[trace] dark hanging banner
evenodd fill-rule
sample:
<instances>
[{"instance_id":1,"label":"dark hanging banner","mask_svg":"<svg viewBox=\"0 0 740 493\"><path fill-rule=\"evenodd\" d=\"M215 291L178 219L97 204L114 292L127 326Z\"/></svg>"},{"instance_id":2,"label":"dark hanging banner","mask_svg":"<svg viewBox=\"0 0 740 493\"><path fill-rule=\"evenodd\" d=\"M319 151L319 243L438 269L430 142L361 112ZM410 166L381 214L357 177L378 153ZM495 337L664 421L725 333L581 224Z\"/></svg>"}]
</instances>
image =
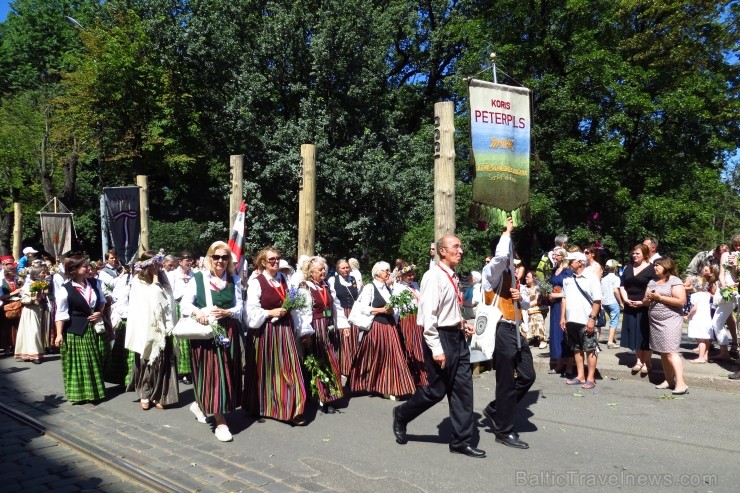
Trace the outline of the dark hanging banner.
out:
<instances>
[{"instance_id":1,"label":"dark hanging banner","mask_svg":"<svg viewBox=\"0 0 740 493\"><path fill-rule=\"evenodd\" d=\"M40 220L43 244L45 250L53 255L55 259L60 259L63 254L71 250L71 243L73 228L73 215L70 213L56 213L40 212Z\"/></svg>"},{"instance_id":2,"label":"dark hanging banner","mask_svg":"<svg viewBox=\"0 0 740 493\"><path fill-rule=\"evenodd\" d=\"M112 243L118 254L121 262L127 263L136 258L139 246L140 232L140 217L139 186L115 187L103 189L107 219Z\"/></svg>"}]
</instances>

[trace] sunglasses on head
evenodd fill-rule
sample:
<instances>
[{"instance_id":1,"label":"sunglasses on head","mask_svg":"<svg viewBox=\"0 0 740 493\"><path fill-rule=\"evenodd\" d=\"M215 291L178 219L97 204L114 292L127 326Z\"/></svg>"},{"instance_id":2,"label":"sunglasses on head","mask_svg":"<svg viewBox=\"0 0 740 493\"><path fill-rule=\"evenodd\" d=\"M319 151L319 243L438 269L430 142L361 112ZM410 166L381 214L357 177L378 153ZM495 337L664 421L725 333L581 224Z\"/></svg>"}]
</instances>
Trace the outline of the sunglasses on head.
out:
<instances>
[{"instance_id":1,"label":"sunglasses on head","mask_svg":"<svg viewBox=\"0 0 740 493\"><path fill-rule=\"evenodd\" d=\"M214 255L216 254L212 255L212 259L215 261L221 260L222 261L228 261L228 259L232 256L228 255Z\"/></svg>"}]
</instances>

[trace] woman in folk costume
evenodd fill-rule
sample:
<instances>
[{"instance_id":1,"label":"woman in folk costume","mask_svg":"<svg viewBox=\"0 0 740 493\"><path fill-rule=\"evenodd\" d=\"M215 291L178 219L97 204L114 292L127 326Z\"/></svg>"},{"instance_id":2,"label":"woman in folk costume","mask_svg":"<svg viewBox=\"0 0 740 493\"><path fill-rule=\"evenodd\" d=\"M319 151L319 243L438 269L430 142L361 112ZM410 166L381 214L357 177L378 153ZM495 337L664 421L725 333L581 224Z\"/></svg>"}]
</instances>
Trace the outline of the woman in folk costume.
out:
<instances>
[{"instance_id":1,"label":"woman in folk costume","mask_svg":"<svg viewBox=\"0 0 740 493\"><path fill-rule=\"evenodd\" d=\"M358 299L363 306L366 313L375 315L369 331L365 333L360 343L350 376L350 387L352 391L376 393L385 396L399 396L413 393L415 389L414 382L407 366L394 318L394 309L389 307L391 292L387 285L390 274L390 265L386 262L377 262L372 269L373 281L364 287Z\"/></svg>"},{"instance_id":2,"label":"woman in folk costume","mask_svg":"<svg viewBox=\"0 0 740 493\"><path fill-rule=\"evenodd\" d=\"M352 364L356 355L359 341L359 328L349 323L347 319L355 300L358 298L360 289L355 278L350 273L350 266L347 260L341 258L336 264L336 274L329 278L328 282L333 300L336 320L335 326L340 332L339 365L341 375L348 377L350 373Z\"/></svg>"},{"instance_id":3,"label":"woman in folk costume","mask_svg":"<svg viewBox=\"0 0 740 493\"><path fill-rule=\"evenodd\" d=\"M20 301L21 287L18 281L17 268L11 263L4 263L3 268L0 272L0 299L3 303L0 310L0 348L5 349L5 355L8 356L13 353L16 342L19 320L19 316L8 317L5 312L9 304ZM10 258L12 263L12 256Z\"/></svg>"},{"instance_id":4,"label":"woman in folk costume","mask_svg":"<svg viewBox=\"0 0 740 493\"><path fill-rule=\"evenodd\" d=\"M36 364L40 364L44 355L43 328L44 313L46 309L48 288L43 291L32 292L31 288L34 283L44 279L45 267L30 267L28 271L27 279L21 290L21 302L23 303L15 349L15 356L16 360L32 361Z\"/></svg>"},{"instance_id":5,"label":"woman in folk costume","mask_svg":"<svg viewBox=\"0 0 740 493\"><path fill-rule=\"evenodd\" d=\"M106 381L128 387L131 382L135 357L135 354L125 347L129 310L129 304L131 287L135 277L132 264L124 268L122 274L118 277L112 292L111 321L115 331L115 341L111 350L111 357L106 373Z\"/></svg>"},{"instance_id":6,"label":"woman in folk costume","mask_svg":"<svg viewBox=\"0 0 740 493\"><path fill-rule=\"evenodd\" d=\"M216 324L225 330L226 339L191 340L191 357L193 384L196 401L189 407L200 423L206 423L206 414L213 414L216 423L215 436L220 441L231 441L232 439L224 414L233 411L242 403L242 357L241 352L240 321L242 310L242 295L241 284L235 273L231 251L225 242L217 241L209 247L202 270L196 273L187 286L181 302L182 315L193 318L202 324Z\"/></svg>"},{"instance_id":7,"label":"woman in folk costume","mask_svg":"<svg viewBox=\"0 0 740 493\"><path fill-rule=\"evenodd\" d=\"M308 288L311 296L311 314L301 318L302 325L309 325L314 331L313 343L309 353L313 354L329 376L330 382L324 382L317 378L315 383L322 410L325 414L335 414L335 410L329 403L343 396L339 363L330 340L330 326L334 326L334 301L330 290L325 280L327 269L326 262L322 257L314 256L305 263L303 271L305 284Z\"/></svg>"},{"instance_id":8,"label":"woman in folk costume","mask_svg":"<svg viewBox=\"0 0 740 493\"><path fill-rule=\"evenodd\" d=\"M180 302L185 292L187 286L194 276L193 265L193 255L188 251L184 251L180 253L179 262L179 266L167 275L172 281L172 287L173 295L177 304L178 316L180 312ZM191 384L190 376L192 372L191 362L190 343L188 339L181 338L177 340L178 354L178 376L182 375L182 382L185 384Z\"/></svg>"},{"instance_id":9,"label":"woman in folk costume","mask_svg":"<svg viewBox=\"0 0 740 493\"><path fill-rule=\"evenodd\" d=\"M109 348L106 333L98 334L95 329L95 324L101 320L106 300L97 282L87 278L90 265L87 255L76 255L65 259L64 270L70 279L56 293L57 310L55 315L56 327L55 345L60 348L65 394L68 401L75 403L101 400L106 396L103 378L103 366L105 354L105 348Z\"/></svg>"},{"instance_id":10,"label":"woman in folk costume","mask_svg":"<svg viewBox=\"0 0 740 493\"><path fill-rule=\"evenodd\" d=\"M399 329L407 365L416 386L421 387L428 385L424 363L423 348L423 327L417 324L417 309L420 295L419 286L415 281L416 266L407 262L403 262L398 272L397 281L394 287L394 294L400 297L405 290L411 294L410 304L401 308L399 315Z\"/></svg>"},{"instance_id":11,"label":"woman in folk costume","mask_svg":"<svg viewBox=\"0 0 740 493\"><path fill-rule=\"evenodd\" d=\"M303 415L307 397L296 342L297 338L305 345L309 345L313 329L308 327L303 332L295 310L290 312L282 307L290 289L286 280L279 272L280 252L273 247L265 247L257 256L255 262L261 270L260 274L249 280L247 288L247 319L249 328L246 337L246 364L244 398L243 408L252 415L269 418L301 426L307 424Z\"/></svg>"},{"instance_id":12,"label":"woman in folk costume","mask_svg":"<svg viewBox=\"0 0 740 493\"><path fill-rule=\"evenodd\" d=\"M153 405L160 409L178 402L179 394L176 369L177 363L172 331L176 320L175 303L170 285L162 266L163 257L151 251L144 253L134 267L136 275L131 281L129 303L134 309L130 311L126 330L125 347L136 354L129 390L135 390L139 396L141 409L147 410Z\"/></svg>"}]
</instances>

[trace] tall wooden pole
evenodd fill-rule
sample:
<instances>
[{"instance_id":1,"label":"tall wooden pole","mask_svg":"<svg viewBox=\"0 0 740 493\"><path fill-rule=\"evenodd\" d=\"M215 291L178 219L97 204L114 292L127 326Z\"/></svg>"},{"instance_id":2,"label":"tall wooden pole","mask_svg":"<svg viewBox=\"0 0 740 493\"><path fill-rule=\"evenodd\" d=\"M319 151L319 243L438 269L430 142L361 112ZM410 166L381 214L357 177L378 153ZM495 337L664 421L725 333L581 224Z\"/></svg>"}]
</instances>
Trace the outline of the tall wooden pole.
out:
<instances>
[{"instance_id":1,"label":"tall wooden pole","mask_svg":"<svg viewBox=\"0 0 740 493\"><path fill-rule=\"evenodd\" d=\"M299 258L302 255L314 256L315 240L315 189L316 167L316 152L315 145L311 144L301 144L301 181L299 185L299 207L298 230L298 241L297 254Z\"/></svg>"},{"instance_id":2,"label":"tall wooden pole","mask_svg":"<svg viewBox=\"0 0 740 493\"><path fill-rule=\"evenodd\" d=\"M145 251L150 250L149 237L149 220L148 185L148 177L145 175L137 175L136 180L137 186L140 186L140 230L141 228L140 238L139 255Z\"/></svg>"},{"instance_id":3,"label":"tall wooden pole","mask_svg":"<svg viewBox=\"0 0 740 493\"><path fill-rule=\"evenodd\" d=\"M15 259L19 260L21 257L22 233L22 204L19 202L14 202L14 218L13 241L12 252Z\"/></svg>"},{"instance_id":4,"label":"tall wooden pole","mask_svg":"<svg viewBox=\"0 0 740 493\"><path fill-rule=\"evenodd\" d=\"M229 234L233 228L234 222L239 210L243 196L243 171L244 155L230 155L230 177L231 181L229 209Z\"/></svg>"},{"instance_id":5,"label":"tall wooden pole","mask_svg":"<svg viewBox=\"0 0 740 493\"><path fill-rule=\"evenodd\" d=\"M435 241L445 235L455 234L455 165L454 130L454 108L452 102L439 102L434 105L434 149L435 177L434 194L435 226Z\"/></svg>"}]
</instances>

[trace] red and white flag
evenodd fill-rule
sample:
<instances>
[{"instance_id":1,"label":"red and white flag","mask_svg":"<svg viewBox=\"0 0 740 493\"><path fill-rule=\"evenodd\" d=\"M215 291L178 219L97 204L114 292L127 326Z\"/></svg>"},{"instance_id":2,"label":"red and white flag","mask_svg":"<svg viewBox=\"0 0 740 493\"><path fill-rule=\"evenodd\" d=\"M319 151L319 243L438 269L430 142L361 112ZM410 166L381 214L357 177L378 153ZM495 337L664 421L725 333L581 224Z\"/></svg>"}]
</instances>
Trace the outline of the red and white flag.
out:
<instances>
[{"instance_id":1,"label":"red and white flag","mask_svg":"<svg viewBox=\"0 0 740 493\"><path fill-rule=\"evenodd\" d=\"M239 265L241 261L243 244L244 240L245 222L246 204L245 200L242 200L239 210L236 216L228 243L230 249L236 258L235 264Z\"/></svg>"}]
</instances>

